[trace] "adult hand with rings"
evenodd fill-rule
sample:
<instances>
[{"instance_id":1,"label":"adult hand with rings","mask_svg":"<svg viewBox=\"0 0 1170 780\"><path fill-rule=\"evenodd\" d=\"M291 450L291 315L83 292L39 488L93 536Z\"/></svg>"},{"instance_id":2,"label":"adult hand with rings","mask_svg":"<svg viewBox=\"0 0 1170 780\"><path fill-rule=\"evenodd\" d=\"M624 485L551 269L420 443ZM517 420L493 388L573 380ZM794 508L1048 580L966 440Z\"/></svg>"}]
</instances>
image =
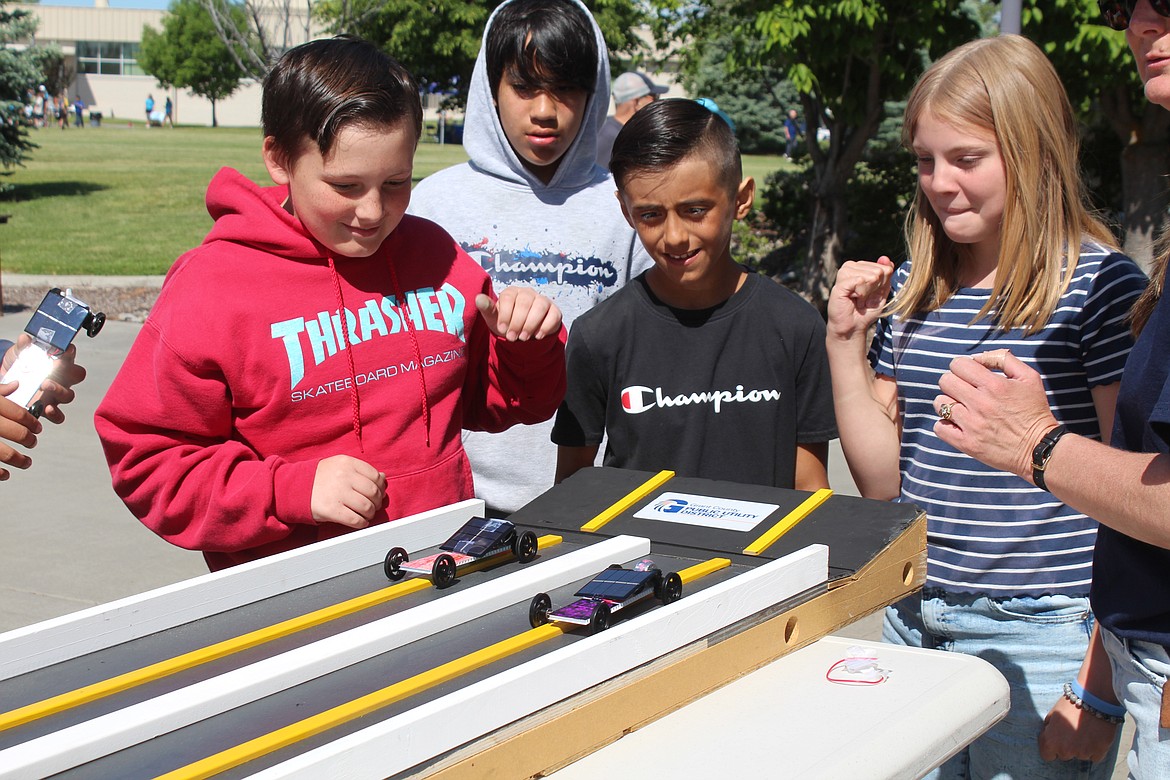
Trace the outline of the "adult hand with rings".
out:
<instances>
[{"instance_id":1,"label":"adult hand with rings","mask_svg":"<svg viewBox=\"0 0 1170 780\"><path fill-rule=\"evenodd\" d=\"M941 394L936 400L950 399L949 417L943 417L943 407L939 406L941 421L935 424L935 432L944 442L993 467L1026 478L1031 476L1031 451L1045 433L1058 424L1050 409L1041 376L1009 352L1000 350L972 357L959 357L951 362L949 371L940 378L939 387ZM954 405L963 406L962 425L954 421Z\"/></svg>"}]
</instances>

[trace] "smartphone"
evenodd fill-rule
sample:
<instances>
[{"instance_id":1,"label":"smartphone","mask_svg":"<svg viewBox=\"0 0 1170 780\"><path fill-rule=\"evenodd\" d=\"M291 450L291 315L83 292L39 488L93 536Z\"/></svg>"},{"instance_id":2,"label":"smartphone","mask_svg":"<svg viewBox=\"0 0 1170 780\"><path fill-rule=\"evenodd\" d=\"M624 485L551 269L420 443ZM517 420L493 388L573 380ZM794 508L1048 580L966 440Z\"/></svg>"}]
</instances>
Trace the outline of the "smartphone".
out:
<instances>
[{"instance_id":1,"label":"smartphone","mask_svg":"<svg viewBox=\"0 0 1170 780\"><path fill-rule=\"evenodd\" d=\"M105 322L105 313L94 313L87 304L72 295L71 290L62 291L54 287L46 295L32 316L24 331L34 339L31 344L19 352L16 360L0 381L6 383L17 381L20 386L6 398L24 407L38 417L43 411L40 395L41 384L51 375L59 358L69 347L77 333L83 330L92 338L98 334Z\"/></svg>"}]
</instances>

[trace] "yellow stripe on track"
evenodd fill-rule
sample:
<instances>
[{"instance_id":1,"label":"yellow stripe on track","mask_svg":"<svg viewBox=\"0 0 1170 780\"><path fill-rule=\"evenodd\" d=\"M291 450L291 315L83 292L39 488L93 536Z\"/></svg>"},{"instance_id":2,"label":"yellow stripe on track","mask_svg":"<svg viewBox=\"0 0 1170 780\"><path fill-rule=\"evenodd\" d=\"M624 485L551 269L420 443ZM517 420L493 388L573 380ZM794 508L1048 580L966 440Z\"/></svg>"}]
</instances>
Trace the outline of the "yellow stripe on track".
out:
<instances>
[{"instance_id":1,"label":"yellow stripe on track","mask_svg":"<svg viewBox=\"0 0 1170 780\"><path fill-rule=\"evenodd\" d=\"M829 498L834 492L826 488L818 490L746 548L743 552L749 555L760 555L783 535L804 519Z\"/></svg>"},{"instance_id":2,"label":"yellow stripe on track","mask_svg":"<svg viewBox=\"0 0 1170 780\"><path fill-rule=\"evenodd\" d=\"M582 526L580 530L586 532L595 532L637 502L675 476L675 472L668 470L663 470Z\"/></svg>"},{"instance_id":3,"label":"yellow stripe on track","mask_svg":"<svg viewBox=\"0 0 1170 780\"><path fill-rule=\"evenodd\" d=\"M713 558L699 564L694 565L678 572L680 578L684 584L706 576L727 567L731 565L731 561L726 558Z\"/></svg>"},{"instance_id":4,"label":"yellow stripe on track","mask_svg":"<svg viewBox=\"0 0 1170 780\"><path fill-rule=\"evenodd\" d=\"M154 780L202 780L242 765L400 701L561 635L565 630L554 623L548 623L446 663L412 677L203 759L160 776ZM684 583L700 578L730 565L730 559L714 558L677 572Z\"/></svg>"},{"instance_id":5,"label":"yellow stripe on track","mask_svg":"<svg viewBox=\"0 0 1170 780\"><path fill-rule=\"evenodd\" d=\"M414 578L337 604L168 659L71 691L0 714L0 732L65 711L263 644L431 587L431 580L424 578ZM562 536L546 535L538 538L538 550L561 543ZM463 572L486 566L486 562L464 567Z\"/></svg>"},{"instance_id":6,"label":"yellow stripe on track","mask_svg":"<svg viewBox=\"0 0 1170 780\"><path fill-rule=\"evenodd\" d=\"M161 776L156 780L200 780L231 769L360 717L560 635L564 632L557 625L545 624L377 691L224 751Z\"/></svg>"}]
</instances>

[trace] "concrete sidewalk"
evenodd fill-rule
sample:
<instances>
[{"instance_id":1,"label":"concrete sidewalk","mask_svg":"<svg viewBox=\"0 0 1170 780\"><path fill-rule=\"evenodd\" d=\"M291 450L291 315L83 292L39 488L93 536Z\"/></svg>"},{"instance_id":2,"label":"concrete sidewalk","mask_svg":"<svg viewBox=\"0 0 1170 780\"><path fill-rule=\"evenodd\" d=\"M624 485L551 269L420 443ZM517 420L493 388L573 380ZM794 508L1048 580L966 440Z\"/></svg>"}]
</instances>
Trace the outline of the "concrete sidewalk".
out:
<instances>
[{"instance_id":1,"label":"concrete sidewalk","mask_svg":"<svg viewBox=\"0 0 1170 780\"><path fill-rule=\"evenodd\" d=\"M115 495L93 423L93 412L118 371L141 325L110 321L96 338L78 338L78 360L88 371L87 379L75 388L78 398L65 408L66 420L60 426L46 422L36 447L29 452L35 464L27 471L13 471L9 480L0 483L0 520L5 538L0 554L0 632L141 592L208 572L200 555L170 546L140 524ZM0 338L15 340L26 324L31 312L11 312L0 318Z\"/></svg>"}]
</instances>

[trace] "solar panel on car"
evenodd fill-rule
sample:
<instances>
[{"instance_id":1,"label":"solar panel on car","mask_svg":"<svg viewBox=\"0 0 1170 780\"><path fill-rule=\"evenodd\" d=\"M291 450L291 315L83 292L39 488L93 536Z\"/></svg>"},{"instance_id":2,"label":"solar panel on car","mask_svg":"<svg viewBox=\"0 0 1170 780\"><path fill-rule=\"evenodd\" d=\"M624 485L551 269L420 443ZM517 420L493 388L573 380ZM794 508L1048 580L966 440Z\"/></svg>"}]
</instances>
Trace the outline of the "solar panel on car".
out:
<instances>
[{"instance_id":1,"label":"solar panel on car","mask_svg":"<svg viewBox=\"0 0 1170 780\"><path fill-rule=\"evenodd\" d=\"M652 571L637 571L622 569L608 569L600 574L576 592L577 596L600 598L618 602L624 601L637 593L647 581L655 575Z\"/></svg>"},{"instance_id":2,"label":"solar panel on car","mask_svg":"<svg viewBox=\"0 0 1170 780\"><path fill-rule=\"evenodd\" d=\"M443 550L460 553L476 557L482 556L490 550L499 546L501 541L513 527L510 522L493 519L472 518L458 531L439 548Z\"/></svg>"}]
</instances>

